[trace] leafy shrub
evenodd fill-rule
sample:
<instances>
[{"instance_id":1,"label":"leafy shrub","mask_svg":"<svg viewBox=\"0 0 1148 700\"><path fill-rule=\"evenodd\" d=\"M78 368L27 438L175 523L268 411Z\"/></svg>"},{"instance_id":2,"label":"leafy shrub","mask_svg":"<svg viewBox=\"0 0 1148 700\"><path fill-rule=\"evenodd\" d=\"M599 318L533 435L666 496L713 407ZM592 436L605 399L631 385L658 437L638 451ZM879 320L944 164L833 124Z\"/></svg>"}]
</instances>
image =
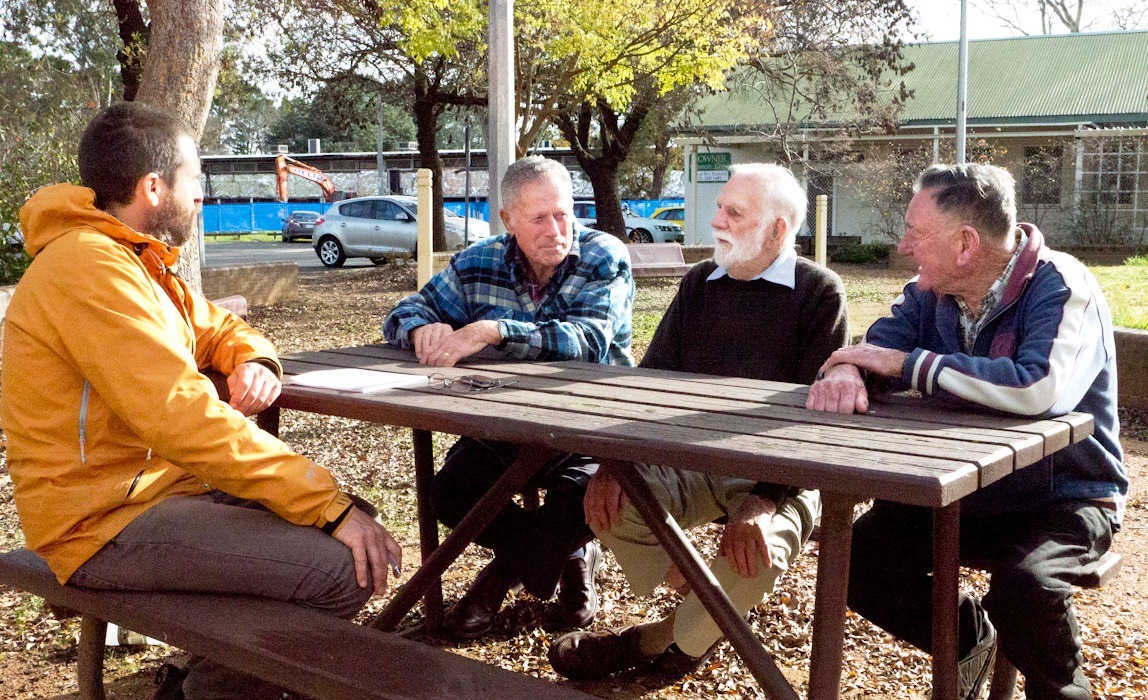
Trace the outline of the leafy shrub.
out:
<instances>
[{"instance_id":1,"label":"leafy shrub","mask_svg":"<svg viewBox=\"0 0 1148 700\"><path fill-rule=\"evenodd\" d=\"M873 264L886 261L889 255L889 248L887 244L879 243L864 243L844 246L836 249L829 256L831 262L847 264Z\"/></svg>"}]
</instances>

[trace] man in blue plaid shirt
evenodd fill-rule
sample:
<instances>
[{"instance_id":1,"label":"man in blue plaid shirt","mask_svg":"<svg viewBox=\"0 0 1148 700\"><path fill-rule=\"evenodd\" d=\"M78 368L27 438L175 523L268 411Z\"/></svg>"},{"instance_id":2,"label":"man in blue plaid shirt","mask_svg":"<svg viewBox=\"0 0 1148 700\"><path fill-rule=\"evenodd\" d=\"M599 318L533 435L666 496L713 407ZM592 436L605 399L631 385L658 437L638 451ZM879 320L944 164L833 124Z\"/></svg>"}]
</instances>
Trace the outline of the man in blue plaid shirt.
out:
<instances>
[{"instance_id":1,"label":"man in blue plaid shirt","mask_svg":"<svg viewBox=\"0 0 1148 700\"><path fill-rule=\"evenodd\" d=\"M451 366L480 351L506 358L547 361L574 360L632 366L630 349L633 288L629 257L624 244L612 235L575 227L570 175L560 163L535 156L513 163L502 180L501 193L505 207L499 213L509 233L481 241L460 253L420 291L400 301L384 322L383 332L388 343L413 350L421 363L438 367ZM591 622L600 605L592 581L602 553L583 517L583 495L597 465L585 457L567 454L539 472L536 485L547 489L545 503L534 513L509 504L475 541L494 551L494 559L479 575L465 596L446 615L447 628L463 639L477 638L489 631L508 591L519 583L542 601L558 595L557 611L548 626L554 630L585 626ZM431 486L431 505L440 521L454 528L519 455L517 445L462 437L451 449Z\"/></svg>"}]
</instances>

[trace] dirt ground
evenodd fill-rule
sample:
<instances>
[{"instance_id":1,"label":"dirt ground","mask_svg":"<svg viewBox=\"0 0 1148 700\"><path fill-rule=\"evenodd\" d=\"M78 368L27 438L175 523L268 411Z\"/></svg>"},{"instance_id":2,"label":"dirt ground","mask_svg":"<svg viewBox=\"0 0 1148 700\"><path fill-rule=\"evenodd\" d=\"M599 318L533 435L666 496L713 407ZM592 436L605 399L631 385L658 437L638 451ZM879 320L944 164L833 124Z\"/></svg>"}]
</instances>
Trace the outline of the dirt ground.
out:
<instances>
[{"instance_id":1,"label":"dirt ground","mask_svg":"<svg viewBox=\"0 0 1148 700\"><path fill-rule=\"evenodd\" d=\"M1148 698L1148 561L1148 501L1144 480L1148 473L1148 416L1122 412L1123 440L1133 484L1124 526L1113 547L1124 555L1124 569L1114 584L1100 590L1082 590L1076 598L1088 673L1099 699ZM294 303L252 310L251 321L287 352L378 341L383 315L415 285L411 267L387 267L303 275L301 299ZM343 484L379 503L404 547L406 561L417 561L417 534L407 515L414 505L409 436L407 431L287 412L282 423L284 441L332 469ZM0 699L75 698L76 620L57 621L35 597L0 589ZM843 687L847 698L925 698L929 693L929 657L894 640L862 619L849 614ZM812 544L769 602L752 614L751 623L800 692L807 677L817 550ZM523 595L508 602L494 632L474 642L461 644L442 639L422 640L462 654L557 681L544 654L551 639L540 625L547 604ZM662 688L642 678L624 677L576 687L604 698L761 698L754 681L727 644L695 676ZM187 655L166 647L145 646L112 648L105 663L110 700L142 700L150 697L155 669L161 661L184 662ZM632 597L610 555L597 580L604 606L595 625L614 627L659 617L676 602L672 593L664 590L653 600ZM22 546L3 449L0 445L0 549ZM474 546L448 574L444 588L448 602L458 598L489 556ZM674 288L673 282L642 282L646 303L664 308ZM694 537L703 553L714 554L713 532ZM965 572L968 585L981 590L986 582L980 572ZM437 434L435 451L441 454L454 438ZM380 609L385 600L375 599L364 613L365 618Z\"/></svg>"}]
</instances>

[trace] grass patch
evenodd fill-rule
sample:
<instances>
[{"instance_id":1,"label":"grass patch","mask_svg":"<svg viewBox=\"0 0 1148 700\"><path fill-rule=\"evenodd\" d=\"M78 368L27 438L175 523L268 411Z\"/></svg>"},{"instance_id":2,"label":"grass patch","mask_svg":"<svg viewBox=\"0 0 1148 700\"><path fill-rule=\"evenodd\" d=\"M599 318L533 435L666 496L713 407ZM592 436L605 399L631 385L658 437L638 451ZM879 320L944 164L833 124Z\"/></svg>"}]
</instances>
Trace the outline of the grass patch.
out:
<instances>
[{"instance_id":1,"label":"grass patch","mask_svg":"<svg viewBox=\"0 0 1148 700\"><path fill-rule=\"evenodd\" d=\"M851 332L855 341L859 340L869 326L880 317L889 315L891 305L913 274L906 271L868 268L857 265L833 264L832 268L842 277L846 290ZM1108 302L1116 325L1121 327L1148 330L1148 256L1139 256L1143 262L1131 263L1132 258L1123 266L1090 266ZM678 279L641 278L636 281L636 295L633 314L633 345L635 361L640 360L677 289Z\"/></svg>"},{"instance_id":2,"label":"grass patch","mask_svg":"<svg viewBox=\"0 0 1148 700\"><path fill-rule=\"evenodd\" d=\"M1124 264L1128 266L1148 266L1148 255L1138 255L1126 259Z\"/></svg>"},{"instance_id":3,"label":"grass patch","mask_svg":"<svg viewBox=\"0 0 1148 700\"><path fill-rule=\"evenodd\" d=\"M1107 267L1094 266L1089 268L1096 277L1112 311L1114 322L1117 326L1144 330L1148 330L1148 262L1142 264Z\"/></svg>"}]
</instances>

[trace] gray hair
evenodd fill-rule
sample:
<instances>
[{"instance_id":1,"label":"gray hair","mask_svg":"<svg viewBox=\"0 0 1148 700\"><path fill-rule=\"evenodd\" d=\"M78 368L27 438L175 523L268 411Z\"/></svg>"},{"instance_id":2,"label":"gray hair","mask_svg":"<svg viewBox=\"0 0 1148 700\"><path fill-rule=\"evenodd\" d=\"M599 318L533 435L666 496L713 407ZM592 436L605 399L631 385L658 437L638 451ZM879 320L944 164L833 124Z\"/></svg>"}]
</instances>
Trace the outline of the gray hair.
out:
<instances>
[{"instance_id":1,"label":"gray hair","mask_svg":"<svg viewBox=\"0 0 1148 700\"><path fill-rule=\"evenodd\" d=\"M1005 242L1016 226L1015 180L1008 171L997 166L978 164L945 165L937 164L924 169L918 177L914 186L914 192L927 191L931 193L938 208L943 212L957 214L980 233L998 244Z\"/></svg>"},{"instance_id":2,"label":"gray hair","mask_svg":"<svg viewBox=\"0 0 1148 700\"><path fill-rule=\"evenodd\" d=\"M500 206L505 209L510 209L517 200L521 190L524 186L544 178L548 179L556 185L572 193L572 181L568 170L558 162L538 155L521 158L510 165L502 178L500 191L501 199Z\"/></svg>"},{"instance_id":3,"label":"gray hair","mask_svg":"<svg viewBox=\"0 0 1148 700\"><path fill-rule=\"evenodd\" d=\"M792 247L795 242L798 231L804 222L807 208L807 198L806 193L789 169L779 165L763 163L747 163L730 166L730 170L733 175L745 175L754 178L760 189L763 212L767 214L766 219L771 222L777 218L783 218L787 225L786 245Z\"/></svg>"}]
</instances>

